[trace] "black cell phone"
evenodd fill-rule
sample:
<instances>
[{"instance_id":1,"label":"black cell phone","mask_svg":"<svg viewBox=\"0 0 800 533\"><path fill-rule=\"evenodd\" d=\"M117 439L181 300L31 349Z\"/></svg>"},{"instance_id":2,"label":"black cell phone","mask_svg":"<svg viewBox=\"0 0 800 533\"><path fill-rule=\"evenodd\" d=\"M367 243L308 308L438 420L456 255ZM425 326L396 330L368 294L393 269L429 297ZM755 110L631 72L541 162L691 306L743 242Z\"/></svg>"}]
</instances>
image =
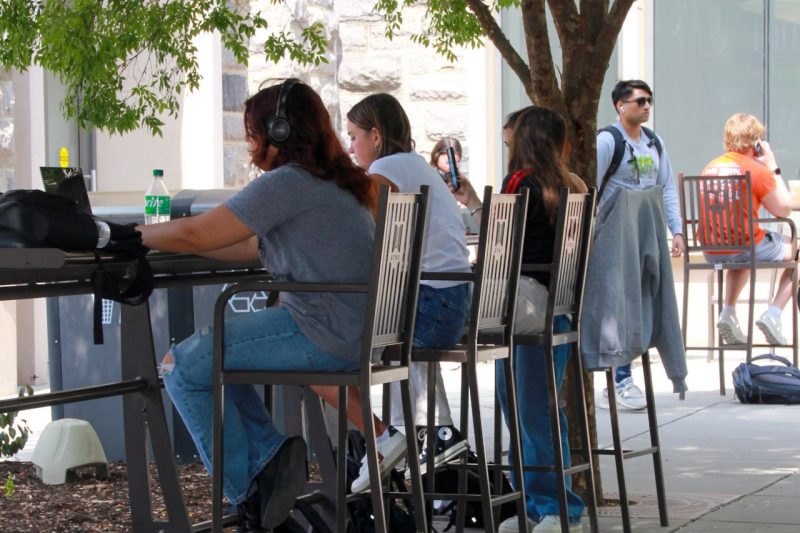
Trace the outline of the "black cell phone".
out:
<instances>
[{"instance_id":1,"label":"black cell phone","mask_svg":"<svg viewBox=\"0 0 800 533\"><path fill-rule=\"evenodd\" d=\"M454 148L449 146L447 149L448 162L450 171L450 181L452 185L454 190L458 190L460 185L458 175L458 171Z\"/></svg>"},{"instance_id":2,"label":"black cell phone","mask_svg":"<svg viewBox=\"0 0 800 533\"><path fill-rule=\"evenodd\" d=\"M763 148L760 141L756 141L754 148L754 153L756 157L760 157L764 154L763 149Z\"/></svg>"}]
</instances>

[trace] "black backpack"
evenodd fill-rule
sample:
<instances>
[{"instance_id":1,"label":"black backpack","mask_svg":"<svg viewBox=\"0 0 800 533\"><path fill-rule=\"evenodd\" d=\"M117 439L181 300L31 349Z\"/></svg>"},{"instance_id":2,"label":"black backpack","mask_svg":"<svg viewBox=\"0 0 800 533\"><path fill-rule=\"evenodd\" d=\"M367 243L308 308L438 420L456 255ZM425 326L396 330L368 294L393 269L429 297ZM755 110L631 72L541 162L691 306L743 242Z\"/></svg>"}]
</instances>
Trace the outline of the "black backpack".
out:
<instances>
[{"instance_id":1,"label":"black backpack","mask_svg":"<svg viewBox=\"0 0 800 533\"><path fill-rule=\"evenodd\" d=\"M365 440L361 433L356 430L350 430L348 434L346 459L347 463L347 489L349 494L352 482L358 477L362 459L366 454L366 447ZM393 533L413 533L417 530L413 515L408 510L413 510L410 500L405 501L405 508L399 506L396 500L390 500L386 517L389 531ZM357 533L374 533L375 529L372 513L372 503L368 497L351 502L347 504L351 514L353 531ZM390 485L393 491L406 491L405 483L402 475L393 469L390 474Z\"/></svg>"},{"instance_id":2,"label":"black backpack","mask_svg":"<svg viewBox=\"0 0 800 533\"><path fill-rule=\"evenodd\" d=\"M25 190L19 189L0 194L0 248L59 248L65 251L95 251L96 269L92 275L94 302L94 343L100 345L103 341L101 318L103 298L137 306L146 301L153 289L153 278L149 263L145 257L147 250L142 244L141 235L133 226L108 223L112 238L102 252L110 252L119 257L134 260L123 268L106 268L99 252L95 250L98 240L98 230L93 216L81 210L77 202L71 198L38 190Z\"/></svg>"},{"instance_id":3,"label":"black backpack","mask_svg":"<svg viewBox=\"0 0 800 533\"><path fill-rule=\"evenodd\" d=\"M614 140L614 149L611 162L599 185L599 189L597 195L598 202L603 193L608 182L608 178L617 171L624 155L626 142L620 130L613 125L609 125L597 131L597 135L603 132L607 132L611 134ZM663 147L660 140L653 130L642 126L642 130L649 140L656 148L659 158L662 154Z\"/></svg>"},{"instance_id":4,"label":"black backpack","mask_svg":"<svg viewBox=\"0 0 800 533\"><path fill-rule=\"evenodd\" d=\"M458 493L458 471L451 468L440 468L435 471L435 486L436 492L445 493ZM484 528L484 521L483 508L480 501L466 501L466 513L465 526L471 528ZM442 504L439 508L435 509L435 514L448 516L449 520L443 531L447 531L456 524L458 502L450 501ZM481 493L480 481L478 475L475 471L468 469L465 471L467 478L467 492L472 495ZM496 521L496 525L506 519L516 515L516 504L512 501L499 506L499 521ZM502 494L507 494L514 491L507 476L504 472L501 477ZM470 449L467 453L467 463L472 464L477 464L477 455ZM490 472L489 481L492 494L497 494L494 474ZM423 487L427 486L426 474L423 478Z\"/></svg>"},{"instance_id":5,"label":"black backpack","mask_svg":"<svg viewBox=\"0 0 800 533\"><path fill-rule=\"evenodd\" d=\"M749 362L741 363L732 373L735 392L736 397L743 403L772 404L800 404L800 370L792 366L788 360L772 353L755 356ZM781 364L763 365L753 364L757 361L766 361L775 362Z\"/></svg>"}]
</instances>

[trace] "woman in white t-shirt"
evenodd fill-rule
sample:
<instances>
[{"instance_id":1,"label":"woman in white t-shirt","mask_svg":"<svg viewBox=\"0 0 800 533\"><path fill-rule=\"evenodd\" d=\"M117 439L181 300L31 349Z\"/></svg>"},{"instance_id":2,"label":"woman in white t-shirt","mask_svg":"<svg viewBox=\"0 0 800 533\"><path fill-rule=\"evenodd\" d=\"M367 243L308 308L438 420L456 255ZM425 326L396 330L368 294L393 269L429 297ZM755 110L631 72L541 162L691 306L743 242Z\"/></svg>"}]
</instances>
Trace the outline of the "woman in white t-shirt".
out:
<instances>
[{"instance_id":1,"label":"woman in white t-shirt","mask_svg":"<svg viewBox=\"0 0 800 533\"><path fill-rule=\"evenodd\" d=\"M351 144L350 149L360 167L365 168L376 182L387 185L394 191L418 192L423 184L429 187L428 218L421 265L422 271L435 272L470 272L464 225L459 209L448 188L436 170L422 157L415 152L409 120L400 103L391 95L380 93L365 97L347 113L347 129ZM466 281L421 281L414 332L414 348L447 349L457 344L464 334L471 302L471 285ZM436 363L436 437L434 466L450 459L467 448L467 442L454 427L442 380L440 367ZM414 418L421 450L425 449L424 441L427 416L427 363L411 363L411 394L415 401ZM385 475L405 456L406 442L391 426L374 417L381 457L381 476ZM357 493L369 487L368 471L364 463L359 476L350 489ZM348 418L358 426L363 424L357 401L349 401ZM423 452L420 458L422 473L426 472L429 465ZM319 391L325 399L335 400L335 396Z\"/></svg>"}]
</instances>

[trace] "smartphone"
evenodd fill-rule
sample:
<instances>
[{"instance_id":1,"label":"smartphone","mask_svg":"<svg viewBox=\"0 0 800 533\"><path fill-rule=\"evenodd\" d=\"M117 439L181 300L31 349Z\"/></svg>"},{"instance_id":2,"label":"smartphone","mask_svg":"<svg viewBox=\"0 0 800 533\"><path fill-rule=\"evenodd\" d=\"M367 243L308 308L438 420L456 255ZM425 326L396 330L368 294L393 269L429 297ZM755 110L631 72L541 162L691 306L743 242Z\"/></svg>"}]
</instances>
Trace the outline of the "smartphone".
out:
<instances>
[{"instance_id":1,"label":"smartphone","mask_svg":"<svg viewBox=\"0 0 800 533\"><path fill-rule=\"evenodd\" d=\"M754 153L756 157L761 157L764 153L762 145L760 140L757 140L754 147Z\"/></svg>"},{"instance_id":2,"label":"smartphone","mask_svg":"<svg viewBox=\"0 0 800 533\"><path fill-rule=\"evenodd\" d=\"M449 166L450 181L454 190L458 190L460 185L458 175L458 171L454 148L449 146L447 149L448 162Z\"/></svg>"}]
</instances>

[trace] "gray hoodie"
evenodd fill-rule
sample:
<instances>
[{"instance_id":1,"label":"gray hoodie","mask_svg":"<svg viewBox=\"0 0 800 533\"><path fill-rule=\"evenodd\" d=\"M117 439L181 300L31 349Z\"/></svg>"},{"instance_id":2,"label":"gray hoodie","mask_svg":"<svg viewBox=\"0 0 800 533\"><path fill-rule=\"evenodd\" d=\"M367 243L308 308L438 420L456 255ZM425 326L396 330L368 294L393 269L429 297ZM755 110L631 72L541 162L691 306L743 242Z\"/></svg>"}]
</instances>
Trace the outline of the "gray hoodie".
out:
<instances>
[{"instance_id":1,"label":"gray hoodie","mask_svg":"<svg viewBox=\"0 0 800 533\"><path fill-rule=\"evenodd\" d=\"M581 322L581 349L585 366L589 369L623 366L653 347L657 348L668 376L673 382L674 393L687 390L685 382L687 370L666 234L662 189L659 185L645 190L622 189L615 192L616 198L609 198L597 215L595 235L588 266Z\"/></svg>"}]
</instances>

